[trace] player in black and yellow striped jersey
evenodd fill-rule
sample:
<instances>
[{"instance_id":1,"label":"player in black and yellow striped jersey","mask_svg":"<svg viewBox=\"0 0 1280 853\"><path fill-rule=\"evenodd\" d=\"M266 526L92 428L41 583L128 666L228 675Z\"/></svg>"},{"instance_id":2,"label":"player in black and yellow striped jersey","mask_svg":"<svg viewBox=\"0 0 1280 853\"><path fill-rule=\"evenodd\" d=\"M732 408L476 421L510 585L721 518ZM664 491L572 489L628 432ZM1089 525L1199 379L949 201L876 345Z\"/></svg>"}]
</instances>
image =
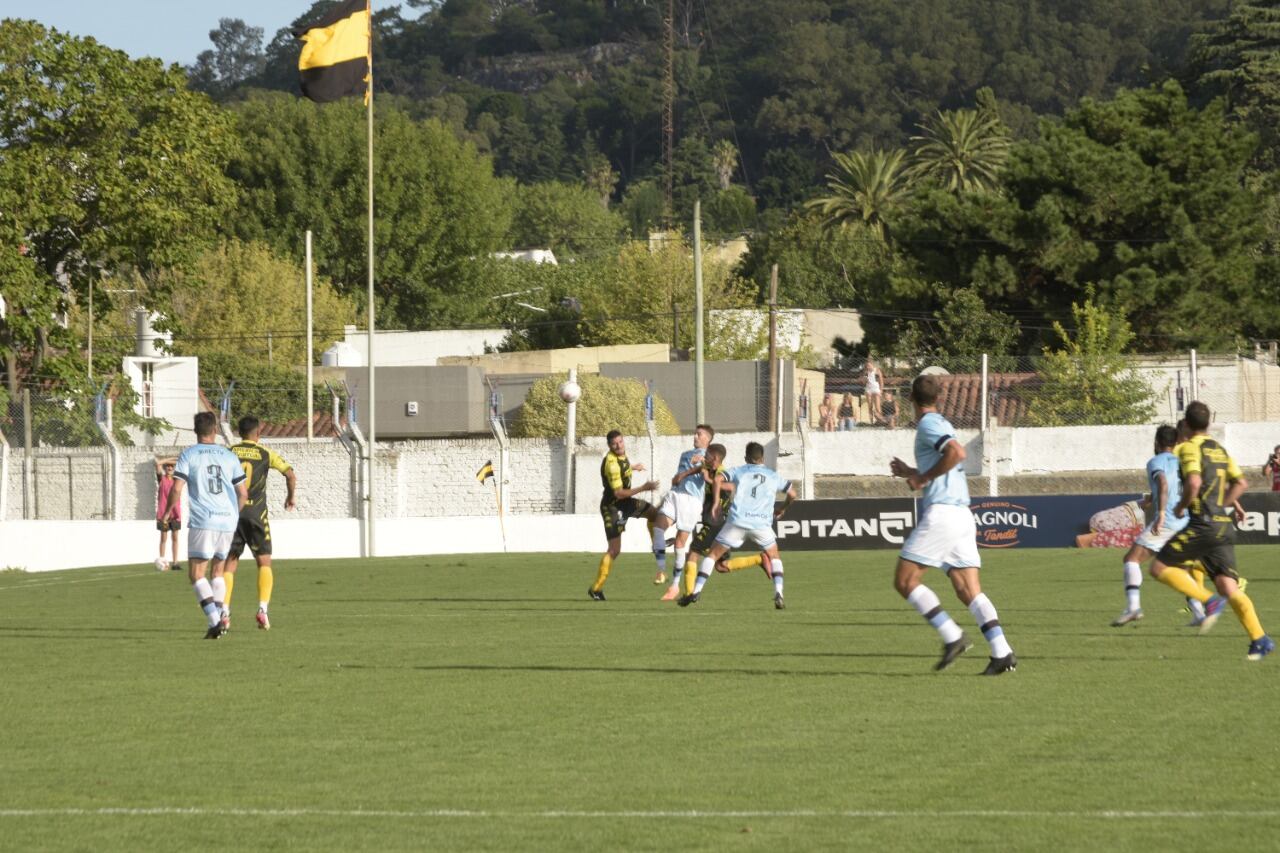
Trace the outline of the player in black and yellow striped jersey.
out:
<instances>
[{"instance_id":1,"label":"player in black and yellow striped jersey","mask_svg":"<svg viewBox=\"0 0 1280 853\"><path fill-rule=\"evenodd\" d=\"M607 550L600 560L597 577L588 592L590 599L604 601L603 588L613 563L619 556L621 549L621 536L628 520L635 518L644 518L652 525L657 515L657 509L647 501L636 498L635 495L657 489L658 483L655 479L636 487L632 487L632 473L645 470L642 464L632 466L627 458L624 438L618 430L612 430L606 436L609 450L602 461L600 470L603 488L600 509L607 541Z\"/></svg>"},{"instance_id":2,"label":"player in black and yellow striped jersey","mask_svg":"<svg viewBox=\"0 0 1280 853\"><path fill-rule=\"evenodd\" d=\"M724 523L733 494L733 485L726 480L723 463L728 451L724 445L716 443L707 447L705 463L701 468L704 485L704 499L701 523L691 542L688 560L683 571L683 595L678 601L683 607L696 600L693 593L702 556L709 552ZM749 556L730 558L728 551L714 567L720 572L734 572L745 568L760 567L771 577L769 569L770 562L763 552ZM718 479L721 484L719 512L713 516L712 509L715 502L715 484Z\"/></svg>"},{"instance_id":3,"label":"player in black and yellow striped jersey","mask_svg":"<svg viewBox=\"0 0 1280 853\"><path fill-rule=\"evenodd\" d=\"M229 617L235 570L246 545L254 555L258 568L259 607L256 619L259 629L268 630L270 626L268 610L273 588L272 546L267 499L267 482L269 472L274 469L285 477L287 490L284 507L289 512L295 508L297 479L292 467L281 455L259 443L261 425L258 418L250 415L240 418L237 429L243 441L229 448L240 460L246 476L249 498L242 511L226 564L225 574L227 586L224 625L229 628Z\"/></svg>"},{"instance_id":4,"label":"player in black and yellow striped jersey","mask_svg":"<svg viewBox=\"0 0 1280 853\"><path fill-rule=\"evenodd\" d=\"M1220 614L1224 601L1230 604L1251 639L1247 656L1249 660L1260 660L1275 650L1275 643L1264 633L1250 597L1240 589L1234 545L1237 501L1248 485L1240 469L1224 447L1207 434L1211 414L1205 403L1194 401L1186 408L1186 420L1192 436L1177 447L1181 475L1184 479L1183 495L1174 510L1177 517L1190 512L1189 524L1161 549L1151 567L1152 576L1186 596L1204 602L1206 614L1200 631L1209 630ZM1178 566L1191 560L1200 560L1219 593L1212 595L1193 581L1189 573Z\"/></svg>"}]
</instances>

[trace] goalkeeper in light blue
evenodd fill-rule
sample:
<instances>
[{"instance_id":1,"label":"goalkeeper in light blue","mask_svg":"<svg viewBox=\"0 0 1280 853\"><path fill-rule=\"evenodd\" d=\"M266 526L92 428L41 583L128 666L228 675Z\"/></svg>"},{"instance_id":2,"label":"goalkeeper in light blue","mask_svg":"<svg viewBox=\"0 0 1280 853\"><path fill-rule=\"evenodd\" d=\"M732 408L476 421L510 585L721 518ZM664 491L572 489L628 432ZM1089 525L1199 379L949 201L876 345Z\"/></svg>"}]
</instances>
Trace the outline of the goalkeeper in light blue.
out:
<instances>
[{"instance_id":1,"label":"goalkeeper in light blue","mask_svg":"<svg viewBox=\"0 0 1280 853\"><path fill-rule=\"evenodd\" d=\"M697 601L717 562L728 551L742 546L748 538L762 549L770 563L768 572L774 587L774 607L784 609L784 570L773 529L773 523L797 497L794 486L772 469L763 464L764 447L755 441L746 445L745 464L727 472L723 480L717 479L714 485L711 519L718 520L721 492L729 488L733 495L724 525L710 550L701 561L693 593L679 600L684 607ZM775 508L777 495L782 491L786 496L781 507Z\"/></svg>"}]
</instances>

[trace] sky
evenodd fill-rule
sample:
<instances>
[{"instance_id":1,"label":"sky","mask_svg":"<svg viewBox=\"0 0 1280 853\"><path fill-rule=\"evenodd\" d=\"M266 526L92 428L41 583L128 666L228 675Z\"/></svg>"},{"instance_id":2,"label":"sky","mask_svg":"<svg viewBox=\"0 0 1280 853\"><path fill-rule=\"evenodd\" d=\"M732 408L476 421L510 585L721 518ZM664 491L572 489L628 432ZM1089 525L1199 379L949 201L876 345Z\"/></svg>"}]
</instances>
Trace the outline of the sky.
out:
<instances>
[{"instance_id":1,"label":"sky","mask_svg":"<svg viewBox=\"0 0 1280 853\"><path fill-rule=\"evenodd\" d=\"M107 46L121 50L135 58L146 56L159 57L167 63L192 64L199 52L213 47L207 34L218 27L219 18L240 18L250 26L264 29L264 46L270 42L278 30L288 26L312 6L310 0L152 0L0 0L0 18L34 19L45 25L76 36L91 36Z\"/></svg>"}]
</instances>

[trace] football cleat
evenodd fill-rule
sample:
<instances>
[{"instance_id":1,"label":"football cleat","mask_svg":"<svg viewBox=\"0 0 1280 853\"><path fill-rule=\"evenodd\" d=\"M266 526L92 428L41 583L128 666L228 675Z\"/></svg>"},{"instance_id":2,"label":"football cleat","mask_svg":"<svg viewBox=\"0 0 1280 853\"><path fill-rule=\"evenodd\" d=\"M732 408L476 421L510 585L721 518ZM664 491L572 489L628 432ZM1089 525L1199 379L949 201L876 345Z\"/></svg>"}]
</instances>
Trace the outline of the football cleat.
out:
<instances>
[{"instance_id":1,"label":"football cleat","mask_svg":"<svg viewBox=\"0 0 1280 853\"><path fill-rule=\"evenodd\" d=\"M680 586L669 586L660 599L662 601L669 601L676 600L680 595Z\"/></svg>"},{"instance_id":2,"label":"football cleat","mask_svg":"<svg viewBox=\"0 0 1280 853\"><path fill-rule=\"evenodd\" d=\"M1111 622L1111 627L1119 627L1130 623L1139 621L1145 616L1141 609L1135 610L1126 610Z\"/></svg>"},{"instance_id":3,"label":"football cleat","mask_svg":"<svg viewBox=\"0 0 1280 853\"><path fill-rule=\"evenodd\" d=\"M256 615L256 621L260 630L270 630L270 622L267 611L263 610L259 610Z\"/></svg>"},{"instance_id":4,"label":"football cleat","mask_svg":"<svg viewBox=\"0 0 1280 853\"><path fill-rule=\"evenodd\" d=\"M204 637L207 640L216 640L221 638L226 633L220 621L216 624L209 627Z\"/></svg>"},{"instance_id":5,"label":"football cleat","mask_svg":"<svg viewBox=\"0 0 1280 853\"><path fill-rule=\"evenodd\" d=\"M972 641L963 632L958 640L944 644L942 656L938 662L934 667L935 671L941 671L947 668L964 653L972 647Z\"/></svg>"},{"instance_id":6,"label":"football cleat","mask_svg":"<svg viewBox=\"0 0 1280 853\"><path fill-rule=\"evenodd\" d=\"M600 601L605 601L606 599L602 590L588 589L588 595L591 600Z\"/></svg>"},{"instance_id":7,"label":"football cleat","mask_svg":"<svg viewBox=\"0 0 1280 853\"><path fill-rule=\"evenodd\" d=\"M771 561L766 552L762 551L760 554L761 566L766 576L772 581L772 576Z\"/></svg>"},{"instance_id":8,"label":"football cleat","mask_svg":"<svg viewBox=\"0 0 1280 853\"><path fill-rule=\"evenodd\" d=\"M1259 661L1274 651L1276 647L1275 643L1269 636L1265 635L1260 638L1251 642L1247 655L1248 661Z\"/></svg>"},{"instance_id":9,"label":"football cleat","mask_svg":"<svg viewBox=\"0 0 1280 853\"><path fill-rule=\"evenodd\" d=\"M1205 615L1199 626L1199 633L1202 634L1208 633L1216 623L1221 614L1225 604L1225 600L1222 596L1214 595L1209 600L1204 603L1205 609Z\"/></svg>"},{"instance_id":10,"label":"football cleat","mask_svg":"<svg viewBox=\"0 0 1280 853\"><path fill-rule=\"evenodd\" d=\"M681 607L686 607L699 601L700 597L700 592L695 592L680 597L677 603Z\"/></svg>"},{"instance_id":11,"label":"football cleat","mask_svg":"<svg viewBox=\"0 0 1280 853\"><path fill-rule=\"evenodd\" d=\"M225 609L221 611L220 620L220 626L223 634L228 633L230 628L230 616L229 611Z\"/></svg>"},{"instance_id":12,"label":"football cleat","mask_svg":"<svg viewBox=\"0 0 1280 853\"><path fill-rule=\"evenodd\" d=\"M653 585L664 585L667 581L667 577L665 572L659 571L655 576L653 580Z\"/></svg>"},{"instance_id":13,"label":"football cleat","mask_svg":"<svg viewBox=\"0 0 1280 853\"><path fill-rule=\"evenodd\" d=\"M773 600L775 609L780 610L785 609L785 601L782 592L776 592Z\"/></svg>"},{"instance_id":14,"label":"football cleat","mask_svg":"<svg viewBox=\"0 0 1280 853\"><path fill-rule=\"evenodd\" d=\"M992 676L999 675L1008 672L1016 671L1017 665L1017 660L1013 652L1001 658L990 658L989 663L981 675Z\"/></svg>"}]
</instances>

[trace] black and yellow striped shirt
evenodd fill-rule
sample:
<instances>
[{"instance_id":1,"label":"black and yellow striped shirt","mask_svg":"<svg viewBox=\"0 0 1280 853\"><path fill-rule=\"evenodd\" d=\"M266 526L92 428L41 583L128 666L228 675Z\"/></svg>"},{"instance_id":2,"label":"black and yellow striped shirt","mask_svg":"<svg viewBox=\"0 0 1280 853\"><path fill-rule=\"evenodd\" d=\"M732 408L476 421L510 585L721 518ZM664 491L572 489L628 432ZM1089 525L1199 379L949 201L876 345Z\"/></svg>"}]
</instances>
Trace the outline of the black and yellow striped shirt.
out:
<instances>
[{"instance_id":1,"label":"black and yellow striped shirt","mask_svg":"<svg viewBox=\"0 0 1280 853\"><path fill-rule=\"evenodd\" d=\"M266 507L267 477L269 470L273 469L283 474L292 470L292 466L277 453L253 441L244 441L230 447L231 451L239 458L246 478L245 482L248 489L248 500L242 512L247 515L251 510L255 514L261 513Z\"/></svg>"},{"instance_id":2,"label":"black and yellow striped shirt","mask_svg":"<svg viewBox=\"0 0 1280 853\"><path fill-rule=\"evenodd\" d=\"M1223 446L1206 434L1198 434L1174 448L1180 464L1180 472L1184 482L1189 475L1197 474L1202 478L1199 490L1189 503L1189 510L1192 517L1204 521L1232 521L1234 508L1225 504L1225 496L1232 483L1242 478L1242 472Z\"/></svg>"},{"instance_id":3,"label":"black and yellow striped shirt","mask_svg":"<svg viewBox=\"0 0 1280 853\"><path fill-rule=\"evenodd\" d=\"M618 489L631 489L632 471L628 458L624 455L619 457L611 451L605 454L600 470L603 488L601 504L606 505L617 503L614 492Z\"/></svg>"}]
</instances>

